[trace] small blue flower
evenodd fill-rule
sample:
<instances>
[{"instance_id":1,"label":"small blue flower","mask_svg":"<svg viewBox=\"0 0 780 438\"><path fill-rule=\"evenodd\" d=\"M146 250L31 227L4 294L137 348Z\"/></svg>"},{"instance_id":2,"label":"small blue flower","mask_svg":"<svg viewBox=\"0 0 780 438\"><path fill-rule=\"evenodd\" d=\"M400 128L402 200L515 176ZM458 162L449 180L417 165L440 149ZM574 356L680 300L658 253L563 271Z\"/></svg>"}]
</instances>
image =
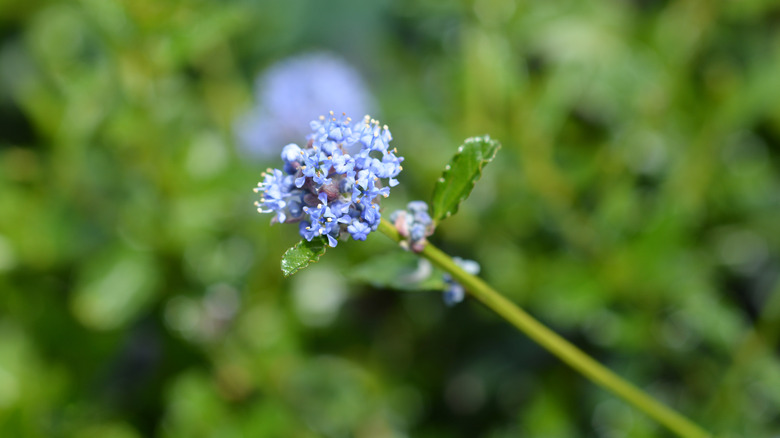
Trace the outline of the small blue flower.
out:
<instances>
[{"instance_id":1,"label":"small blue flower","mask_svg":"<svg viewBox=\"0 0 780 438\"><path fill-rule=\"evenodd\" d=\"M316 184L320 185L325 184L332 180L328 177L332 163L333 157L321 150L316 150L306 156L303 167L301 165L302 172L302 176L311 178Z\"/></svg>"},{"instance_id":2,"label":"small blue flower","mask_svg":"<svg viewBox=\"0 0 780 438\"><path fill-rule=\"evenodd\" d=\"M261 200L255 203L259 212L264 213L277 212L275 219L279 222L284 222L287 217L287 211L288 201L295 198L295 194L291 193L292 183L290 176L277 169L270 169L263 174L264 180L254 189L256 193L261 193Z\"/></svg>"},{"instance_id":3,"label":"small blue flower","mask_svg":"<svg viewBox=\"0 0 780 438\"><path fill-rule=\"evenodd\" d=\"M376 183L379 179L378 177L371 175L373 178L369 179L362 193L363 197L369 200L372 200L380 196L385 197L389 196L390 191L390 187L384 187Z\"/></svg>"},{"instance_id":4,"label":"small blue flower","mask_svg":"<svg viewBox=\"0 0 780 438\"><path fill-rule=\"evenodd\" d=\"M414 213L421 212L427 212L428 210L428 206L426 202L422 201L412 201L407 204L407 210L408 210Z\"/></svg>"},{"instance_id":5,"label":"small blue flower","mask_svg":"<svg viewBox=\"0 0 780 438\"><path fill-rule=\"evenodd\" d=\"M431 224L432 224L432 219L426 211L417 211L419 212L414 212L413 217L414 217L414 221L418 223L424 224L427 226Z\"/></svg>"},{"instance_id":6,"label":"small blue flower","mask_svg":"<svg viewBox=\"0 0 780 438\"><path fill-rule=\"evenodd\" d=\"M299 229L300 235L308 241L312 241L311 240L318 235L318 230L312 227L310 222L306 221L301 221L299 224Z\"/></svg>"},{"instance_id":7,"label":"small blue flower","mask_svg":"<svg viewBox=\"0 0 780 438\"><path fill-rule=\"evenodd\" d=\"M461 284L454 282L450 282L452 283L448 283L448 288L444 291L443 296L444 303L448 306L453 306L458 303L463 301L465 297L465 290Z\"/></svg>"},{"instance_id":8,"label":"small blue flower","mask_svg":"<svg viewBox=\"0 0 780 438\"><path fill-rule=\"evenodd\" d=\"M453 261L459 266L466 272L472 275L476 275L480 273L481 268L479 264L475 261L466 259L463 259L459 257L453 257Z\"/></svg>"},{"instance_id":9,"label":"small blue flower","mask_svg":"<svg viewBox=\"0 0 780 438\"><path fill-rule=\"evenodd\" d=\"M443 278L448 288L444 291L443 298L446 305L451 306L464 300L465 294L465 290L463 286L457 282L448 274L444 274ZM479 274L480 266L476 261L464 259L457 257L453 257L453 261L466 272L473 275Z\"/></svg>"},{"instance_id":10,"label":"small blue flower","mask_svg":"<svg viewBox=\"0 0 780 438\"><path fill-rule=\"evenodd\" d=\"M381 217L376 204L370 204L370 206L364 206L360 217L368 224L373 228L380 222Z\"/></svg>"},{"instance_id":11,"label":"small blue flower","mask_svg":"<svg viewBox=\"0 0 780 438\"><path fill-rule=\"evenodd\" d=\"M292 143L285 146L282 150L281 156L282 160L286 163L290 163L294 162L301 163L304 157L303 150L296 144Z\"/></svg>"},{"instance_id":12,"label":"small blue flower","mask_svg":"<svg viewBox=\"0 0 780 438\"><path fill-rule=\"evenodd\" d=\"M370 226L365 223L358 220L354 219L351 224L347 228L348 232L349 232L354 240L366 240L368 234L372 231Z\"/></svg>"},{"instance_id":13,"label":"small blue flower","mask_svg":"<svg viewBox=\"0 0 780 438\"><path fill-rule=\"evenodd\" d=\"M423 239L426 237L425 234L426 231L425 226L420 223L415 223L410 229L410 238L414 241L418 241Z\"/></svg>"},{"instance_id":14,"label":"small blue flower","mask_svg":"<svg viewBox=\"0 0 780 438\"><path fill-rule=\"evenodd\" d=\"M329 148L342 143L353 143L358 139L353 134L350 124L352 120L344 114L337 116L332 112L327 116L320 116L319 120L312 121L310 125L314 132L308 138L313 139L322 144L330 143Z\"/></svg>"},{"instance_id":15,"label":"small blue flower","mask_svg":"<svg viewBox=\"0 0 780 438\"><path fill-rule=\"evenodd\" d=\"M350 175L354 176L355 160L350 156L346 154L340 153L335 153L332 162L335 172L339 174Z\"/></svg>"},{"instance_id":16,"label":"small blue flower","mask_svg":"<svg viewBox=\"0 0 780 438\"><path fill-rule=\"evenodd\" d=\"M358 186L364 189L367 189L369 185L373 180L375 176L371 173L369 169L363 169L358 172L356 182Z\"/></svg>"},{"instance_id":17,"label":"small blue flower","mask_svg":"<svg viewBox=\"0 0 780 438\"><path fill-rule=\"evenodd\" d=\"M386 153L383 157L382 161L383 165L383 170L384 172L380 177L388 178L389 182L388 183L391 188L395 186L399 183L395 178L403 169L400 163L403 161L404 157L398 157L394 154Z\"/></svg>"},{"instance_id":18,"label":"small blue flower","mask_svg":"<svg viewBox=\"0 0 780 438\"><path fill-rule=\"evenodd\" d=\"M363 121L355 127L355 133L357 134L360 141L370 151L385 151L389 148L389 143L392 139L392 136L387 126L380 128L378 121L374 120L367 116Z\"/></svg>"}]
</instances>

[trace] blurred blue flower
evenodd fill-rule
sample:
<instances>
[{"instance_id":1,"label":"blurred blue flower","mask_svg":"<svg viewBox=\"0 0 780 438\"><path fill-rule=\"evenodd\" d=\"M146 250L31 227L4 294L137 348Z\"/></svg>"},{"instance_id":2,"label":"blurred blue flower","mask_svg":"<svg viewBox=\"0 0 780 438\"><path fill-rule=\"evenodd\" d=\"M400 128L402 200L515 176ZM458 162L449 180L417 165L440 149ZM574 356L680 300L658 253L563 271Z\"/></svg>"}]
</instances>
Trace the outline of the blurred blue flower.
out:
<instances>
[{"instance_id":1,"label":"blurred blue flower","mask_svg":"<svg viewBox=\"0 0 780 438\"><path fill-rule=\"evenodd\" d=\"M450 281L447 281L447 288L443 294L443 300L447 306L452 306L462 301L465 297L465 289L459 283L455 282L450 279Z\"/></svg>"},{"instance_id":2,"label":"blurred blue flower","mask_svg":"<svg viewBox=\"0 0 780 438\"><path fill-rule=\"evenodd\" d=\"M465 297L465 291L464 287L453 279L450 275L445 273L443 276L447 287L444 292L443 298L446 305L451 306L463 301ZM457 257L453 257L453 261L466 272L473 275L477 275L480 270L480 266L476 261L464 259Z\"/></svg>"},{"instance_id":3,"label":"blurred blue flower","mask_svg":"<svg viewBox=\"0 0 780 438\"><path fill-rule=\"evenodd\" d=\"M256 79L256 106L247 114L238 120L235 129L241 148L251 156L270 156L277 151L278 145L293 142L305 137L309 132L309 121L326 111L333 110L335 114L346 114L361 115L369 113L374 109L374 101L358 71L338 57L328 53L320 52L291 57L280 61L270 67ZM359 127L360 132L367 140L377 142L377 149L390 141L389 130L383 135L379 126ZM347 136L352 136L351 127L340 133L338 125L329 127L338 131L324 131L315 119L310 128L319 136L329 136L337 142L342 141ZM373 135L375 129L382 134L375 141ZM329 153L329 145L323 145L323 150Z\"/></svg>"}]
</instances>

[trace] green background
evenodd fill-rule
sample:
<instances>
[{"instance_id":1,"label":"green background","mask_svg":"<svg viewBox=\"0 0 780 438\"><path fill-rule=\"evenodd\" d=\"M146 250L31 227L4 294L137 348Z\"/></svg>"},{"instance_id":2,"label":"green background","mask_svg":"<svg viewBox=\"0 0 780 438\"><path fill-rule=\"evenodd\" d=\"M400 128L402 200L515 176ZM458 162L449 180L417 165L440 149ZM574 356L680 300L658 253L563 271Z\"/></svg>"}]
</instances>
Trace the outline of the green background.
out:
<instances>
[{"instance_id":1,"label":"green background","mask_svg":"<svg viewBox=\"0 0 780 438\"><path fill-rule=\"evenodd\" d=\"M612 369L704 426L726 437L770 437L780 433L780 297L780 6L769 0L728 2L628 0L595 2L478 0L474 2L402 1L78 1L0 0L0 436L7 437L611 437L661 437L670 435L640 413L590 383L473 301L446 309L438 292L391 292L350 280L350 271L368 257L397 250L389 239L377 234L364 243L342 243L315 265L285 281L278 266L281 253L298 240L296 226L272 226L254 210L252 187L276 160L249 160L240 155L232 124L252 106L255 75L280 58L318 50L330 50L359 69L379 103L381 120L390 126L405 169L384 210L429 197L442 168L464 137L489 134L504 146L458 214L444 221L431 240L452 255L478 260L487 282Z\"/></svg>"}]
</instances>

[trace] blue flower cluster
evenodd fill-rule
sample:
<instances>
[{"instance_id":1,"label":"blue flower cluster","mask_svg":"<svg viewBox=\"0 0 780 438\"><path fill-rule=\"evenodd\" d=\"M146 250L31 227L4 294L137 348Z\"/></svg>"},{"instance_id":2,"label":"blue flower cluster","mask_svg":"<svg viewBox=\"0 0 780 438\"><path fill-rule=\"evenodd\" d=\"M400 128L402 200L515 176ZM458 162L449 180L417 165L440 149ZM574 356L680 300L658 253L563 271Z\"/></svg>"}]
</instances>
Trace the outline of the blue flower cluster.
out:
<instances>
[{"instance_id":1,"label":"blue flower cluster","mask_svg":"<svg viewBox=\"0 0 780 438\"><path fill-rule=\"evenodd\" d=\"M399 232L406 240L400 242L404 247L418 253L422 250L427 242L426 237L431 235L434 230L433 220L428 213L428 205L423 201L413 201L408 203L406 210L397 210L391 214L390 220Z\"/></svg>"},{"instance_id":2,"label":"blue flower cluster","mask_svg":"<svg viewBox=\"0 0 780 438\"><path fill-rule=\"evenodd\" d=\"M310 124L313 131L308 137L308 144L302 148L295 144L289 144L283 148L281 157L284 162L283 170L268 168L254 192L261 193L261 200L255 203L260 213L276 213L271 222L298 222L301 236L309 241L318 236L326 236L331 247L335 247L342 231L346 231L356 240L366 240L368 234L377 229L380 219L379 207L375 201L380 197L388 197L391 188L399 183L396 178L402 168L403 157L396 156L398 150L388 148L392 137L387 126L380 126L379 122L367 116L361 121L353 124L351 119L345 115L335 116L332 111L328 117L322 116Z\"/></svg>"},{"instance_id":3,"label":"blue flower cluster","mask_svg":"<svg viewBox=\"0 0 780 438\"><path fill-rule=\"evenodd\" d=\"M464 300L465 295L465 291L464 287L453 279L450 275L445 273L443 276L447 287L443 295L444 302L449 306L454 305ZM457 257L453 257L453 261L465 271L470 274L477 275L480 270L480 266L476 261L464 259Z\"/></svg>"}]
</instances>

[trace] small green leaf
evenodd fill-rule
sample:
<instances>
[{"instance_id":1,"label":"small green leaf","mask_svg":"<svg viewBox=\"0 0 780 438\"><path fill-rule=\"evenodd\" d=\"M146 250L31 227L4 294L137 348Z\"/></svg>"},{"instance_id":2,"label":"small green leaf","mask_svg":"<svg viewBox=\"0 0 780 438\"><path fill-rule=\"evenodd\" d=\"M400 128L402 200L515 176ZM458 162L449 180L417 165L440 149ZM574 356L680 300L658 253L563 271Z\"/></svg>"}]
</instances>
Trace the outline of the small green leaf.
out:
<instances>
[{"instance_id":1,"label":"small green leaf","mask_svg":"<svg viewBox=\"0 0 780 438\"><path fill-rule=\"evenodd\" d=\"M390 253L373 257L363 263L351 268L348 275L353 280L368 283L375 287L388 288L402 290L444 290L445 286L441 271L435 268L428 261L408 252L397 251Z\"/></svg>"},{"instance_id":2,"label":"small green leaf","mask_svg":"<svg viewBox=\"0 0 780 438\"><path fill-rule=\"evenodd\" d=\"M493 159L500 147L500 143L488 136L467 138L458 151L447 166L435 186L432 203L432 216L434 220L438 221L457 212L459 204L468 197L476 182L481 176L483 167Z\"/></svg>"},{"instance_id":3,"label":"small green leaf","mask_svg":"<svg viewBox=\"0 0 780 438\"><path fill-rule=\"evenodd\" d=\"M286 278L300 270L306 267L311 263L317 262L325 252L327 248L324 238L318 237L310 241L302 240L293 247L287 250L284 254L281 261L281 268Z\"/></svg>"}]
</instances>

